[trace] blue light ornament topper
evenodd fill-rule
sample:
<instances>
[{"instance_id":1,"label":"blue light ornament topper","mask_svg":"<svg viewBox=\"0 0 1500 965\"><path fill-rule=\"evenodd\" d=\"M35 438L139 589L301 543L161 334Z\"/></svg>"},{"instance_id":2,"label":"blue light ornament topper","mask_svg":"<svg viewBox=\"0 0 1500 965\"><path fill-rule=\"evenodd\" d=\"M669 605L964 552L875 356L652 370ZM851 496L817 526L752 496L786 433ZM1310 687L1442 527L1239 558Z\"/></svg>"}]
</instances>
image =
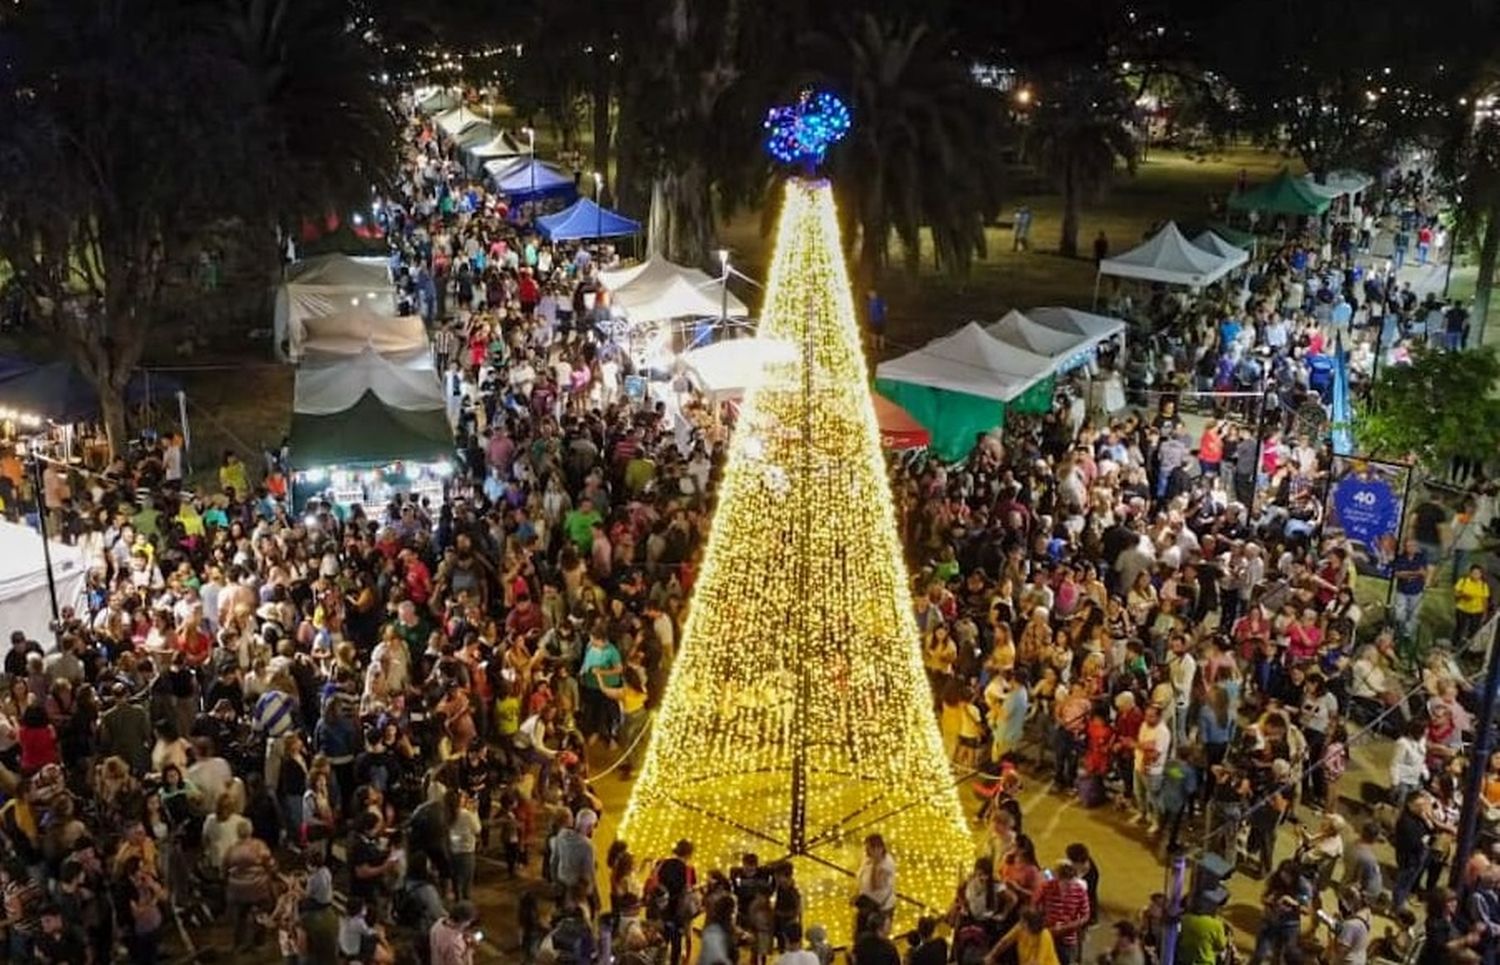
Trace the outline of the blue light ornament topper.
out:
<instances>
[{"instance_id":1,"label":"blue light ornament topper","mask_svg":"<svg viewBox=\"0 0 1500 965\"><path fill-rule=\"evenodd\" d=\"M768 113L764 126L768 133L765 150L780 163L802 166L810 173L822 162L828 148L846 135L851 128L851 114L847 104L830 92L805 90L793 105L772 108Z\"/></svg>"}]
</instances>

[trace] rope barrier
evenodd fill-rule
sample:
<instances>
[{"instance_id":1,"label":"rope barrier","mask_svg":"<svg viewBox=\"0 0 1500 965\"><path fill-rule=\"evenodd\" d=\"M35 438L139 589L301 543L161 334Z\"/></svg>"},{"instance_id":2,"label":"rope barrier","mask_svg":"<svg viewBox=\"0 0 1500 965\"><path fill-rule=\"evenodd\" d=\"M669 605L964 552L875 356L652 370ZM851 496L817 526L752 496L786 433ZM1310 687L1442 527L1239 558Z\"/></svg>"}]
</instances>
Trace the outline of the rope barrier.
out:
<instances>
[{"instance_id":1,"label":"rope barrier","mask_svg":"<svg viewBox=\"0 0 1500 965\"><path fill-rule=\"evenodd\" d=\"M590 774L590 779L598 779L606 776L615 770L628 759L653 725L654 721L654 714L648 716L647 720L631 743L620 755L617 759L603 770L596 773Z\"/></svg>"}]
</instances>

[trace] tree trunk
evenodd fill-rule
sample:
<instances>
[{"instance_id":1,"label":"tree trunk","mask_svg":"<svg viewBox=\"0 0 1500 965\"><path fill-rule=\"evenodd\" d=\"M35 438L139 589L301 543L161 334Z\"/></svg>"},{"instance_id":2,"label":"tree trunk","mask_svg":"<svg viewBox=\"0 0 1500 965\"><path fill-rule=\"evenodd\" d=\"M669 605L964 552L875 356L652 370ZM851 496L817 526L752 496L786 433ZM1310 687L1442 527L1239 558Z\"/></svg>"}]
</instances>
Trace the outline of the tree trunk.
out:
<instances>
[{"instance_id":1,"label":"tree trunk","mask_svg":"<svg viewBox=\"0 0 1500 965\"><path fill-rule=\"evenodd\" d=\"M666 224L665 253L667 258L680 264L699 265L704 264L713 241L714 224L708 175L700 161L682 159L680 169L667 172L660 180Z\"/></svg>"},{"instance_id":2,"label":"tree trunk","mask_svg":"<svg viewBox=\"0 0 1500 965\"><path fill-rule=\"evenodd\" d=\"M611 140L610 112L612 91L612 74L610 62L602 44L595 49L595 69L592 87L593 170L605 174L605 183L611 186L611 193L618 194L610 174Z\"/></svg>"},{"instance_id":3,"label":"tree trunk","mask_svg":"<svg viewBox=\"0 0 1500 965\"><path fill-rule=\"evenodd\" d=\"M1498 259L1500 255L1500 204L1488 213L1478 260L1478 270L1475 286L1473 318L1474 335L1470 342L1473 347L1483 347Z\"/></svg>"},{"instance_id":4,"label":"tree trunk","mask_svg":"<svg viewBox=\"0 0 1500 965\"><path fill-rule=\"evenodd\" d=\"M1073 167L1070 163L1065 170L1063 185L1063 208L1059 252L1066 257L1076 257L1078 253L1078 237L1081 212L1081 197Z\"/></svg>"},{"instance_id":5,"label":"tree trunk","mask_svg":"<svg viewBox=\"0 0 1500 965\"><path fill-rule=\"evenodd\" d=\"M95 387L99 400L101 416L109 445L111 456L123 453L127 445L126 408L124 385L116 385L116 379L106 378L97 381Z\"/></svg>"}]
</instances>

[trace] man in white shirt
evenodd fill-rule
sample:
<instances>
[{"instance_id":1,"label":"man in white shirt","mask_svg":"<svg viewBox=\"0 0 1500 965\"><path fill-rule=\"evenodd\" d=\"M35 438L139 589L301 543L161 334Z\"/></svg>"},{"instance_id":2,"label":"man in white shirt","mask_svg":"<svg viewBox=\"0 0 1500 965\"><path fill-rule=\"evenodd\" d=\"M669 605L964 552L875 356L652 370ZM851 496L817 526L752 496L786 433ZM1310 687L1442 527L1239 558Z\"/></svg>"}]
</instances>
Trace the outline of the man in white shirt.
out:
<instances>
[{"instance_id":1,"label":"man in white shirt","mask_svg":"<svg viewBox=\"0 0 1500 965\"><path fill-rule=\"evenodd\" d=\"M182 438L174 432L167 439L163 454L164 482L170 486L174 484L180 486L183 478L183 457Z\"/></svg>"},{"instance_id":2,"label":"man in white shirt","mask_svg":"<svg viewBox=\"0 0 1500 965\"><path fill-rule=\"evenodd\" d=\"M1138 811L1137 822L1149 823L1148 832L1153 833L1159 830L1160 810L1159 796L1166 764L1173 744L1171 731L1163 719L1161 707L1153 703L1146 708L1143 723L1137 737L1134 758L1134 789Z\"/></svg>"},{"instance_id":3,"label":"man in white shirt","mask_svg":"<svg viewBox=\"0 0 1500 965\"><path fill-rule=\"evenodd\" d=\"M1187 728L1187 716L1197 672L1197 661L1189 647L1186 635L1179 632L1172 635L1170 643L1170 653L1167 660L1169 674L1174 693L1175 701L1173 720L1173 734L1180 747L1184 741Z\"/></svg>"}]
</instances>

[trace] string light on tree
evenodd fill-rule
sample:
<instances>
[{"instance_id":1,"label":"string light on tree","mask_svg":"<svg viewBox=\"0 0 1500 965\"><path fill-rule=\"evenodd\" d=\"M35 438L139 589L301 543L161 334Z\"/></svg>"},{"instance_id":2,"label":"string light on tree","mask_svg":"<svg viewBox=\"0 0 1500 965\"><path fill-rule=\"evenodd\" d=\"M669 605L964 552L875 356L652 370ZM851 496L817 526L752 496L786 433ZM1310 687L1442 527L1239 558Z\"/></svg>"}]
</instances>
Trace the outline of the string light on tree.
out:
<instances>
[{"instance_id":1,"label":"string light on tree","mask_svg":"<svg viewBox=\"0 0 1500 965\"><path fill-rule=\"evenodd\" d=\"M804 898L804 922L829 925L836 940L847 940L852 879L866 834L881 833L898 864L899 919L908 925L918 913L944 910L974 850L933 715L872 402L829 182L794 176L787 181L759 334L791 348L750 388L733 437L705 558L649 748L619 833L638 855L665 856L679 838L693 840L701 867L730 867L750 850L766 861L792 859ZM837 138L819 139L848 121L818 121L823 134L810 134L808 110L779 116L790 132L774 133L767 148L787 163L805 164ZM798 106L818 104L818 95L804 95Z\"/></svg>"}]
</instances>

